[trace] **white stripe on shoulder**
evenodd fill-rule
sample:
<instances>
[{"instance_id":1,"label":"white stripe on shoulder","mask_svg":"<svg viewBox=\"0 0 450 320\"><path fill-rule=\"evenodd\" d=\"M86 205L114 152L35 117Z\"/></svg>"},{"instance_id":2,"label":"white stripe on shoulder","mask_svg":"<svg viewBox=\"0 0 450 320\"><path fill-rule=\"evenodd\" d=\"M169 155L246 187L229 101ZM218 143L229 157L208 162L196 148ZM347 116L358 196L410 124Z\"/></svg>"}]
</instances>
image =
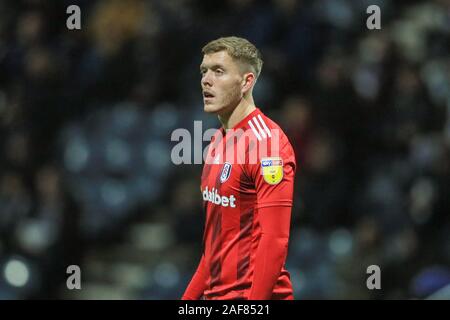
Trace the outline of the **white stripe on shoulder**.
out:
<instances>
[{"instance_id":1,"label":"white stripe on shoulder","mask_svg":"<svg viewBox=\"0 0 450 320\"><path fill-rule=\"evenodd\" d=\"M262 128L259 122L256 117L251 118L256 125L263 139L265 139L267 137L266 134Z\"/></svg>"},{"instance_id":2,"label":"white stripe on shoulder","mask_svg":"<svg viewBox=\"0 0 450 320\"><path fill-rule=\"evenodd\" d=\"M271 133L269 129L262 118L260 114L258 114L258 118L261 122L269 137L271 137Z\"/></svg>"},{"instance_id":3,"label":"white stripe on shoulder","mask_svg":"<svg viewBox=\"0 0 450 320\"><path fill-rule=\"evenodd\" d=\"M259 141L261 141L262 140L260 135L259 134L256 130L254 126L251 121L250 119L248 122L248 123L253 132Z\"/></svg>"}]
</instances>

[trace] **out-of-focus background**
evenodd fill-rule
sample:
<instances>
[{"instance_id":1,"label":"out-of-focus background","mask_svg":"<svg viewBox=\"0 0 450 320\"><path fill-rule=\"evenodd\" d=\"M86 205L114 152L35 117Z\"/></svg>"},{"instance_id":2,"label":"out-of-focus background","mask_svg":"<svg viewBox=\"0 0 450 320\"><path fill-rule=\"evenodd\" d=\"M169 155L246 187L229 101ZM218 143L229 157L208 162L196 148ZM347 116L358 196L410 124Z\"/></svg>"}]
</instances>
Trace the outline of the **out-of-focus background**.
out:
<instances>
[{"instance_id":1,"label":"out-of-focus background","mask_svg":"<svg viewBox=\"0 0 450 320\"><path fill-rule=\"evenodd\" d=\"M220 126L215 116L203 115L199 68L202 45L220 36L236 35L248 38L261 50L266 64L254 92L257 105L284 128L296 150L298 168L288 262L297 299L402 299L438 297L450 283L450 1L336 0L248 0L202 1L196 0L0 1L0 299L56 298L73 299L179 299L199 262L204 221L199 188L202 165L174 165L169 158L175 143L169 140L174 129L183 127L193 132L193 120L202 120L203 130ZM73 264L81 266L82 290L66 289L66 267ZM366 268L373 263L381 268L381 290L366 289ZM81 30L68 31L66 8L74 3L81 7ZM381 7L381 30L366 29L367 7L375 3Z\"/></svg>"}]
</instances>

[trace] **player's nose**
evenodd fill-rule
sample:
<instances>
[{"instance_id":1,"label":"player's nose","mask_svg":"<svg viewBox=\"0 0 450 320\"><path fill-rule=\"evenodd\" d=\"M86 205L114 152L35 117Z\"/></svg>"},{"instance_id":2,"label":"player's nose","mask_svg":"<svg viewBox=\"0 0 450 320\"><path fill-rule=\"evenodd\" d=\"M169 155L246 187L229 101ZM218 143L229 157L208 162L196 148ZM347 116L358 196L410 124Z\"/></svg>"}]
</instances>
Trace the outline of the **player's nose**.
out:
<instances>
[{"instance_id":1,"label":"player's nose","mask_svg":"<svg viewBox=\"0 0 450 320\"><path fill-rule=\"evenodd\" d=\"M208 71L204 73L202 77L201 82L203 87L208 86L212 86L212 79L209 71Z\"/></svg>"}]
</instances>

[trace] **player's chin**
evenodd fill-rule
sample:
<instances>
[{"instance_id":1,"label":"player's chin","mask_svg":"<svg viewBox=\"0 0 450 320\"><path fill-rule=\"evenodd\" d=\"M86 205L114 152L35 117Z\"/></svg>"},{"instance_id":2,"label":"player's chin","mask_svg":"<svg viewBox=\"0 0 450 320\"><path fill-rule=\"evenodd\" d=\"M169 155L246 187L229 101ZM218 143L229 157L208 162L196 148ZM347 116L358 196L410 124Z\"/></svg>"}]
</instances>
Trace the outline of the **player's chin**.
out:
<instances>
[{"instance_id":1,"label":"player's chin","mask_svg":"<svg viewBox=\"0 0 450 320\"><path fill-rule=\"evenodd\" d=\"M222 108L214 104L210 103L204 103L204 111L208 113L216 113L220 111L221 109Z\"/></svg>"}]
</instances>

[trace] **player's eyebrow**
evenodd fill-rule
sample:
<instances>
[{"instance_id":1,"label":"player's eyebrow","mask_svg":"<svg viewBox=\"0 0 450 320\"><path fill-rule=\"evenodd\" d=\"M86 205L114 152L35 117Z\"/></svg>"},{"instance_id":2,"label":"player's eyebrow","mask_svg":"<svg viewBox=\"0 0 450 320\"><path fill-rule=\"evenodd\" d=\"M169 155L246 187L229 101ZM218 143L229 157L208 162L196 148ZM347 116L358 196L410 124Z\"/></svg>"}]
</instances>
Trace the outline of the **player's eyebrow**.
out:
<instances>
[{"instance_id":1,"label":"player's eyebrow","mask_svg":"<svg viewBox=\"0 0 450 320\"><path fill-rule=\"evenodd\" d=\"M209 68L209 69L214 70L216 70L220 68L221 69L226 69L222 66L224 65L219 64L215 64L210 67L207 66L209 65L202 65L204 64L200 65L200 71L202 71Z\"/></svg>"}]
</instances>

